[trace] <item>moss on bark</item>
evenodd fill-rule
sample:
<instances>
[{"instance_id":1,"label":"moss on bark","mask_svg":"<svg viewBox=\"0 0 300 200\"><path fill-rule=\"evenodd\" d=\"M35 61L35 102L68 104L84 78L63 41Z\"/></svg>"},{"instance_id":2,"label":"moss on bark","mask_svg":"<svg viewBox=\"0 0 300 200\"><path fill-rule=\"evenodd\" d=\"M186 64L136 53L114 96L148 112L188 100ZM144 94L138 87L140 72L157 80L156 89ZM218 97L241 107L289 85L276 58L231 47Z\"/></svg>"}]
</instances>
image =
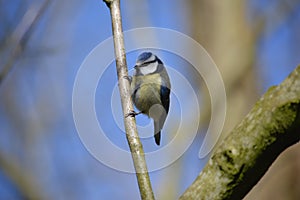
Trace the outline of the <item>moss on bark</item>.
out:
<instances>
[{"instance_id":1,"label":"moss on bark","mask_svg":"<svg viewBox=\"0 0 300 200\"><path fill-rule=\"evenodd\" d=\"M220 145L214 153L206 166L194 182L181 197L180 200L191 199L242 199L260 179L280 153L288 147L299 141L300 137L300 65L280 85L271 87L254 106L253 108L240 124L236 126Z\"/></svg>"}]
</instances>

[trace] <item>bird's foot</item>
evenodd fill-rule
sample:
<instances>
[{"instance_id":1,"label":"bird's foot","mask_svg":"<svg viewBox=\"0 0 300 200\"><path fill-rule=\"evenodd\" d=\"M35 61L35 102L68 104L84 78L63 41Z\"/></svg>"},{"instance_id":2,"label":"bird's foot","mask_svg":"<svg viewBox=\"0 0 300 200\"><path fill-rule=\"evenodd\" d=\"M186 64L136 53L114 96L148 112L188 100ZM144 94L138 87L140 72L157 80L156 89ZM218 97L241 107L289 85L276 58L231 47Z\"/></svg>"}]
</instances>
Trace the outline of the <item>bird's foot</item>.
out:
<instances>
[{"instance_id":1,"label":"bird's foot","mask_svg":"<svg viewBox=\"0 0 300 200\"><path fill-rule=\"evenodd\" d=\"M136 112L133 110L131 111L125 115L125 118L130 117L128 116L135 117L137 115L141 114L143 112Z\"/></svg>"},{"instance_id":2,"label":"bird's foot","mask_svg":"<svg viewBox=\"0 0 300 200\"><path fill-rule=\"evenodd\" d=\"M127 76L123 76L123 78L127 79L131 84L132 80L132 77L128 75Z\"/></svg>"}]
</instances>

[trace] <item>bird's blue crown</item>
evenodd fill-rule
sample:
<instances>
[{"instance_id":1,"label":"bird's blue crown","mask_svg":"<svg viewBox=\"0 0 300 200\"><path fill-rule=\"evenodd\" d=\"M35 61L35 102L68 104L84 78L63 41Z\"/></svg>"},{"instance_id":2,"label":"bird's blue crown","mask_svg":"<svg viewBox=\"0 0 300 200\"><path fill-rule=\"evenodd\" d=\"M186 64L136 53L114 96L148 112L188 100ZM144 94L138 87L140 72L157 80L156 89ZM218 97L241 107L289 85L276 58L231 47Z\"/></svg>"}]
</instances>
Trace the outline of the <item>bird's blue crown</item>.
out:
<instances>
[{"instance_id":1,"label":"bird's blue crown","mask_svg":"<svg viewBox=\"0 0 300 200\"><path fill-rule=\"evenodd\" d=\"M137 59L139 61L143 61L141 62L145 61L150 58L153 54L150 52L143 52L143 53L139 55Z\"/></svg>"}]
</instances>

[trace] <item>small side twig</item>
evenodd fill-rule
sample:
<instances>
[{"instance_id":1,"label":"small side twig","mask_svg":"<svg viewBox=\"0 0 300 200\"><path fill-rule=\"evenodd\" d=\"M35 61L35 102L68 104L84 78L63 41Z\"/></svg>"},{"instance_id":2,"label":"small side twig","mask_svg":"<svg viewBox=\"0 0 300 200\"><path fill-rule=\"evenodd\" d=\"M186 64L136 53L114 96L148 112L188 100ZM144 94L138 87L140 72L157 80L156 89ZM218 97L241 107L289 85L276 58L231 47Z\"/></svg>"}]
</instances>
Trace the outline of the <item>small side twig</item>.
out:
<instances>
[{"instance_id":1,"label":"small side twig","mask_svg":"<svg viewBox=\"0 0 300 200\"><path fill-rule=\"evenodd\" d=\"M129 80L123 77L128 77L128 73L126 61L125 51L123 38L122 25L120 10L120 0L103 0L109 8L111 16L113 33L114 45L116 61L116 65L120 92L122 107L124 116L126 116L133 111L133 106L130 95L131 96ZM149 200L154 200L154 196L146 164L145 157L142 145L138 136L135 119L134 117L124 117L124 121L126 133L127 140L129 145L135 169L140 192L141 198Z\"/></svg>"}]
</instances>

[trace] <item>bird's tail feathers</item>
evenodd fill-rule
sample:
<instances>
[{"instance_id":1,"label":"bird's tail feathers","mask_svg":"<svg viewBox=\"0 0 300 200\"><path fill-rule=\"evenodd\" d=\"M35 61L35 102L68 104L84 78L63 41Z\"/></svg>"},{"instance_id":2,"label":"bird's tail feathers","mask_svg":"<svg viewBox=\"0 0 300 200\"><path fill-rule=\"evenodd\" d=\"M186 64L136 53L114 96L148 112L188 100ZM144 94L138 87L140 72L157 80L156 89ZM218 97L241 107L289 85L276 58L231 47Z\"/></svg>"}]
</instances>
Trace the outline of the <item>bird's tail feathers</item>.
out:
<instances>
[{"instance_id":1,"label":"bird's tail feathers","mask_svg":"<svg viewBox=\"0 0 300 200\"><path fill-rule=\"evenodd\" d=\"M155 121L154 119L154 135L155 141L157 145L160 145L161 135L161 130L162 126L161 128L160 123L159 121Z\"/></svg>"},{"instance_id":2,"label":"bird's tail feathers","mask_svg":"<svg viewBox=\"0 0 300 200\"><path fill-rule=\"evenodd\" d=\"M154 135L155 141L157 145L160 145L161 135L161 131L160 131Z\"/></svg>"}]
</instances>

